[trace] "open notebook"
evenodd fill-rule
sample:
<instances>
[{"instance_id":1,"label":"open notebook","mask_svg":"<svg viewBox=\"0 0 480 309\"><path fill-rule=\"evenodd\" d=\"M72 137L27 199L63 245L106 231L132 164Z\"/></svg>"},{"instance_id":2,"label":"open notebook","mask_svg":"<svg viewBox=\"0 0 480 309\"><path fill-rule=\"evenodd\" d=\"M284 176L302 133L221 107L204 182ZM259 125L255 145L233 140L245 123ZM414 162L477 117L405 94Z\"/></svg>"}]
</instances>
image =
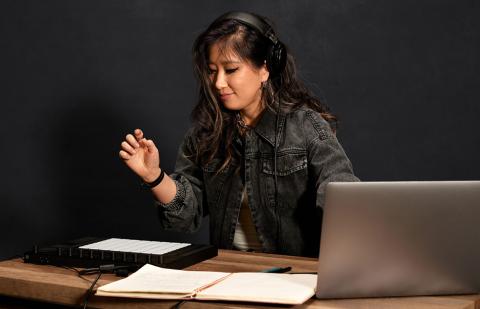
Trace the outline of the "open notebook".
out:
<instances>
[{"instance_id":1,"label":"open notebook","mask_svg":"<svg viewBox=\"0 0 480 309\"><path fill-rule=\"evenodd\" d=\"M183 299L241 301L286 304L301 304L310 298L315 294L316 280L316 275L308 274L283 274L251 272L235 273L199 271L188 271L168 269L147 264L128 277L102 286L97 289L96 295L105 296L160 299Z\"/></svg>"}]
</instances>

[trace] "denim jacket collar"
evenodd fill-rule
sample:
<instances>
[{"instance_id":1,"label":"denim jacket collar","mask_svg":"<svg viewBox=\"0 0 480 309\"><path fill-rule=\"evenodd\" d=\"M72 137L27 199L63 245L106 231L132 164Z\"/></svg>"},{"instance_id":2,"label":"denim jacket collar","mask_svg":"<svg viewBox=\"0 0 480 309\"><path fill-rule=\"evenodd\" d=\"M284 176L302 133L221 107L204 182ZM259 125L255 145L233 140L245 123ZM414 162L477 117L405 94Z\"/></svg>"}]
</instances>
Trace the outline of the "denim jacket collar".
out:
<instances>
[{"instance_id":1,"label":"denim jacket collar","mask_svg":"<svg viewBox=\"0 0 480 309\"><path fill-rule=\"evenodd\" d=\"M275 142L276 120L276 112L272 108L266 107L261 117L261 118L253 130L270 144L274 146ZM284 120L284 116L283 118L281 113L279 119L279 127L281 127ZM278 131L277 134L281 136ZM277 144L280 142L277 140Z\"/></svg>"}]
</instances>

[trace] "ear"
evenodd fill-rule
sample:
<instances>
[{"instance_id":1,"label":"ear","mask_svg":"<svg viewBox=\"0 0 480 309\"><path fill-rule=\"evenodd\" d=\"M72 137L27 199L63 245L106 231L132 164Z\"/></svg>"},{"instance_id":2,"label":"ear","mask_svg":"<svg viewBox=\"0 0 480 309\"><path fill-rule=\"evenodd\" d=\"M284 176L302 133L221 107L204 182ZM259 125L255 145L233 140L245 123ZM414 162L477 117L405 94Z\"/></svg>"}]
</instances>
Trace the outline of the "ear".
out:
<instances>
[{"instance_id":1,"label":"ear","mask_svg":"<svg viewBox=\"0 0 480 309\"><path fill-rule=\"evenodd\" d=\"M264 62L264 65L260 68L259 75L260 73L261 82L266 82L268 80L269 76L269 72L266 65L266 62Z\"/></svg>"}]
</instances>

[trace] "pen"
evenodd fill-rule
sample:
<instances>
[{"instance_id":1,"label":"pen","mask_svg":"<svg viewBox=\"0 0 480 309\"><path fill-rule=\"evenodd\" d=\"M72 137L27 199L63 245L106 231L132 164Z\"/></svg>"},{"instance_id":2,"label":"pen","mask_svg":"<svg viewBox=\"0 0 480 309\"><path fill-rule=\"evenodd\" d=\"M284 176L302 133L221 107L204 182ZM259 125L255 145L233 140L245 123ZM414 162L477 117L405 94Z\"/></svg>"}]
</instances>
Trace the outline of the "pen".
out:
<instances>
[{"instance_id":1,"label":"pen","mask_svg":"<svg viewBox=\"0 0 480 309\"><path fill-rule=\"evenodd\" d=\"M291 270L291 267L274 267L269 269L263 270L260 272L269 273L283 273L287 272Z\"/></svg>"}]
</instances>

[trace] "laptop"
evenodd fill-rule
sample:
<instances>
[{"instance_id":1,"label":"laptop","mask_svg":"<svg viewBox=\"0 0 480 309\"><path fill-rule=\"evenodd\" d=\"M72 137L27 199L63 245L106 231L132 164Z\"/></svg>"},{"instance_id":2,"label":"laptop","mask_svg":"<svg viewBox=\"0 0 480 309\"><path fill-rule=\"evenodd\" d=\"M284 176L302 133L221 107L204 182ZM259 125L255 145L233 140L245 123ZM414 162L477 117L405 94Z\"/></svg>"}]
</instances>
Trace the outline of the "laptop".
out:
<instances>
[{"instance_id":1,"label":"laptop","mask_svg":"<svg viewBox=\"0 0 480 309\"><path fill-rule=\"evenodd\" d=\"M316 296L323 299L330 298L354 298L400 296L463 294L480 293L480 181L426 181L424 182L384 182L330 183L327 187L319 255L317 287Z\"/></svg>"}]
</instances>

